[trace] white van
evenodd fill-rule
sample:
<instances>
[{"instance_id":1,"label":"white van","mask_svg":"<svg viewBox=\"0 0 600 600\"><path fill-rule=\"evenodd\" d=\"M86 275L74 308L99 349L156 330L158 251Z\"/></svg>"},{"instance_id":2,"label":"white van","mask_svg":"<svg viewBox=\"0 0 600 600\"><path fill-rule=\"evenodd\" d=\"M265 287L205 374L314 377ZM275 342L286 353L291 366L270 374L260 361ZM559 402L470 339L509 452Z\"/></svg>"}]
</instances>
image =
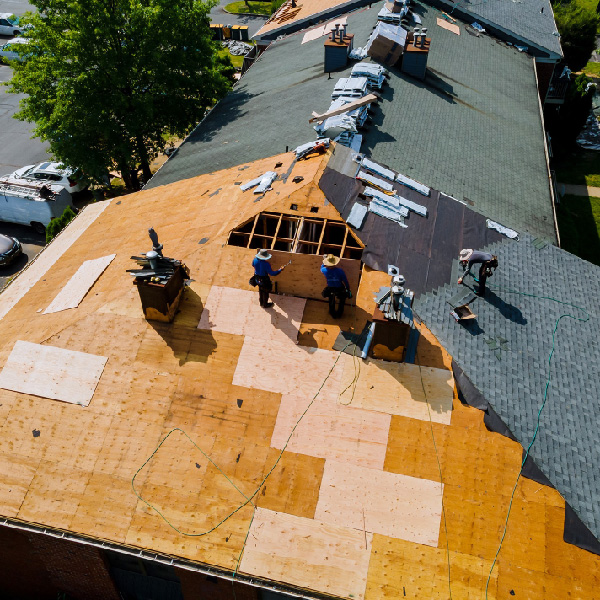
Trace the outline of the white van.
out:
<instances>
[{"instance_id":1,"label":"white van","mask_svg":"<svg viewBox=\"0 0 600 600\"><path fill-rule=\"evenodd\" d=\"M0 183L0 221L27 225L33 227L36 231L43 232L52 219L60 217L67 206L73 208L71 194L60 185L36 184L19 184L5 181Z\"/></svg>"}]
</instances>

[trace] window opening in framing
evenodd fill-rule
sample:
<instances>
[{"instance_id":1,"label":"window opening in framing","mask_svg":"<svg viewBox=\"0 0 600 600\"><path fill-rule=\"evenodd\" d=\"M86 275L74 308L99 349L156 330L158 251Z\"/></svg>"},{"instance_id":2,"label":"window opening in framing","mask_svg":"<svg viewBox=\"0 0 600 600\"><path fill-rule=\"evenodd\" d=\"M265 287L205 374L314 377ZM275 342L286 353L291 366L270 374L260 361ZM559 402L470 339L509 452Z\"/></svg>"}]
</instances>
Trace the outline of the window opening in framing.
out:
<instances>
[{"instance_id":1,"label":"window opening in framing","mask_svg":"<svg viewBox=\"0 0 600 600\"><path fill-rule=\"evenodd\" d=\"M258 214L253 218L234 229L230 234L228 244L251 249L268 249L305 254L333 254L342 258L361 260L362 256L363 246L344 222L314 217L303 217L299 216L265 212Z\"/></svg>"}]
</instances>

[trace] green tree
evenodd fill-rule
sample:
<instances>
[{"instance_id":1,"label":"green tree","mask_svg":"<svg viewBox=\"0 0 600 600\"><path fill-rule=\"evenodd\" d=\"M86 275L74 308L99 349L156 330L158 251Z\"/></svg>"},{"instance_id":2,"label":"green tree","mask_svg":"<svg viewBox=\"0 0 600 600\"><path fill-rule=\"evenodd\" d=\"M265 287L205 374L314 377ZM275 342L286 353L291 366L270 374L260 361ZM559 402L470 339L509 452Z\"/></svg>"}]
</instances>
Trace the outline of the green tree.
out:
<instances>
[{"instance_id":1,"label":"green tree","mask_svg":"<svg viewBox=\"0 0 600 600\"><path fill-rule=\"evenodd\" d=\"M561 36L560 41L567 64L574 71L579 71L585 66L596 46L596 34L599 18L595 12L577 5L574 1L556 3L553 7L557 28Z\"/></svg>"},{"instance_id":2,"label":"green tree","mask_svg":"<svg viewBox=\"0 0 600 600\"><path fill-rule=\"evenodd\" d=\"M229 90L231 83L226 71L232 66L217 56L218 45L212 41L208 13L217 0L35 0L31 1L38 11L27 18L34 27L26 32L29 42L23 51L28 56L24 62L14 64L14 75L9 84L9 92L26 94L16 118L35 123L34 134L49 143L51 153L61 162L81 168L93 181L104 181L108 170L115 169L120 171L127 186L137 190L137 169L139 164L145 180L151 177L149 163L164 147L169 136L183 136L202 118L208 108Z\"/></svg>"}]
</instances>

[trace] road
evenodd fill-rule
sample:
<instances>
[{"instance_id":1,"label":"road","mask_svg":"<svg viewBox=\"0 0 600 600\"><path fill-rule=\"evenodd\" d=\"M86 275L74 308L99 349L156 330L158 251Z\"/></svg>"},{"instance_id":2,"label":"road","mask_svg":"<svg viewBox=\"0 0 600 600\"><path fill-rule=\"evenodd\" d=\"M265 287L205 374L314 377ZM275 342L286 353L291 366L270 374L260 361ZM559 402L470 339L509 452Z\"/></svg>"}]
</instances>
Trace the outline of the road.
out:
<instances>
[{"instance_id":1,"label":"road","mask_svg":"<svg viewBox=\"0 0 600 600\"><path fill-rule=\"evenodd\" d=\"M263 25L266 21L267 17L251 15L253 16L237 15L231 14L224 11L222 8L234 0L221 0L220 4L211 10L210 15L212 22L225 25L245 25L249 27L249 34L251 38ZM2 0L0 0L0 7L2 3Z\"/></svg>"},{"instance_id":2,"label":"road","mask_svg":"<svg viewBox=\"0 0 600 600\"><path fill-rule=\"evenodd\" d=\"M26 226L0 222L0 233L16 238L22 243L23 254L14 262L8 266L0 266L0 291L4 286L8 279L17 273L41 251L45 244L45 235L36 233L32 228Z\"/></svg>"}]
</instances>

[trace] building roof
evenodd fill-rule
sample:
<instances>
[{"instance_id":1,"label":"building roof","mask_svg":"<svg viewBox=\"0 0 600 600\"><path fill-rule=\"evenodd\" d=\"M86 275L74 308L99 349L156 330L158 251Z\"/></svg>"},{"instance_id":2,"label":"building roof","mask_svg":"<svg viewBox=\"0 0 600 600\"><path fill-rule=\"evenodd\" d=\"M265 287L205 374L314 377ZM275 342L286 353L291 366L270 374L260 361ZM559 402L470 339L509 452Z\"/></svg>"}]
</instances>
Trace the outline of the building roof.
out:
<instances>
[{"instance_id":1,"label":"building roof","mask_svg":"<svg viewBox=\"0 0 600 600\"><path fill-rule=\"evenodd\" d=\"M442 7L446 10L450 10L453 16L463 18L471 17L485 27L515 42L520 42L534 50L541 50L543 55L556 59L562 58L563 54L550 0L522 0L507 2L500 0L466 0L456 3L446 0L431 0L431 4Z\"/></svg>"},{"instance_id":2,"label":"building roof","mask_svg":"<svg viewBox=\"0 0 600 600\"><path fill-rule=\"evenodd\" d=\"M382 92L383 99L373 113L373 122L365 133L362 150L375 160L447 194L472 204L473 209L509 227L555 240L553 212L534 66L531 58L486 36L474 37L464 30L459 36L436 25L438 10L416 3L413 8L422 15L423 25L428 26L432 41L426 81L421 82L393 70ZM148 184L150 188L262 158L314 139L315 133L308 121L313 111L322 113L328 109L335 79L348 76L351 66L333 75L331 81L323 71L323 38L302 44L302 34L296 34L273 43L244 76L231 93L217 105ZM354 34L354 47L365 45L376 21L381 2L347 15L348 31Z\"/></svg>"},{"instance_id":3,"label":"building roof","mask_svg":"<svg viewBox=\"0 0 600 600\"><path fill-rule=\"evenodd\" d=\"M447 301L458 289L454 283L419 298L417 312L522 445L527 448L535 431L538 411L542 405L548 372L551 376L547 400L541 415L539 434L530 452L536 463L596 537L600 537L600 508L594 500L600 493L600 483L597 476L599 419L596 400L600 397L600 345L598 341L600 326L600 268L554 246L535 243L530 235L524 235L518 242L507 241L489 246L489 251L497 255L500 266L490 281L491 288L484 299L478 299L471 305L478 318L472 327L459 326L450 316ZM556 330L554 353L549 371L548 359L553 346L553 333L558 317L569 315L562 318Z\"/></svg>"},{"instance_id":4,"label":"building roof","mask_svg":"<svg viewBox=\"0 0 600 600\"><path fill-rule=\"evenodd\" d=\"M370 359L363 361L331 349L341 329L360 331L373 311L373 296L390 276L364 266L355 303L338 322L330 318L324 301L288 296L275 297L277 308L262 312L248 283L254 250L227 244L230 231L264 210L301 216L340 219L317 185L331 154L295 163L289 153L87 207L1 295L9 304L0 321L0 367L11 375L10 357L18 341L108 358L87 407L0 388L0 514L11 527L35 525L47 532L79 537L83 542L145 552L144 557L173 560L217 574L314 597L320 594L350 599L447 596L449 586L453 595L482 597L502 534L510 494L520 468L522 446L485 428L480 411L460 404L454 392L448 354L424 327L415 350L417 366ZM508 530L490 580L489 597L535 597L542 588L548 597L592 597L600 584L599 557L563 542L564 501L556 490L523 478L519 481ZM184 260L193 277L172 325L144 320L139 298L126 269L136 266L130 258L148 249L147 226L154 226L166 254ZM116 254L77 307L52 314L44 312L84 262ZM270 170L281 174L264 196L241 191L239 184ZM293 254L287 281L319 278L318 268L302 271L312 255ZM45 374L57 385L87 376L58 364Z\"/></svg>"}]
</instances>

